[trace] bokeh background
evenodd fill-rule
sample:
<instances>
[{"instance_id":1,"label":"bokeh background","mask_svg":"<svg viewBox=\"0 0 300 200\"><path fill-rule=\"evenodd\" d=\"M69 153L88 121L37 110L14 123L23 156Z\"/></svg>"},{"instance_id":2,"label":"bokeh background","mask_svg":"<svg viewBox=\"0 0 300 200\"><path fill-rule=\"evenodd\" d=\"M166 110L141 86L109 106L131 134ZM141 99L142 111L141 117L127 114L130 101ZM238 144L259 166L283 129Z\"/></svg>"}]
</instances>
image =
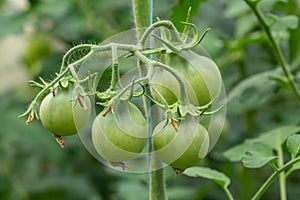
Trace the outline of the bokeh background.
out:
<instances>
[{"instance_id":1,"label":"bokeh background","mask_svg":"<svg viewBox=\"0 0 300 200\"><path fill-rule=\"evenodd\" d=\"M7 200L52 200L62 199L113 200L146 200L148 191L147 174L130 174L112 170L93 158L82 145L78 136L66 137L66 147L62 150L47 130L42 127L39 121L35 121L29 125L25 125L26 118L17 118L24 111L39 90L29 87L28 80L38 80L39 75L46 80L51 80L59 69L62 57L67 50L77 44L86 43L98 43L115 34L134 27L131 0L0 0L0 199ZM230 187L236 199L249 199L271 172L270 166L256 170L244 168L241 163L231 163L223 157L222 153L231 147L274 127L287 124L295 124L299 122L299 104L281 77L267 83L256 79L251 81L252 76L278 67L272 51L253 14L242 0L168 0L158 1L154 0L154 16L163 19L171 19L180 31L189 5L193 5L192 20L202 32L208 27L213 28L201 44L218 65L222 73L226 89L229 94L239 83L246 80L255 86L237 90L242 103L229 102L225 127L222 136L212 152L201 164L221 171L232 179ZM182 175L176 177L170 168L166 168L167 192L170 200L197 199L221 200L225 198L225 194L213 182L203 179L189 178ZM298 75L300 60L300 29L285 21L275 27L273 31L279 37L287 59L291 64L294 73ZM284 16L293 14L299 16L300 4L297 0L275 1L266 0L265 11ZM288 199L297 199L300 195L299 187L300 174L295 173L288 178ZM278 182L274 183L263 199L273 199L278 196Z\"/></svg>"}]
</instances>

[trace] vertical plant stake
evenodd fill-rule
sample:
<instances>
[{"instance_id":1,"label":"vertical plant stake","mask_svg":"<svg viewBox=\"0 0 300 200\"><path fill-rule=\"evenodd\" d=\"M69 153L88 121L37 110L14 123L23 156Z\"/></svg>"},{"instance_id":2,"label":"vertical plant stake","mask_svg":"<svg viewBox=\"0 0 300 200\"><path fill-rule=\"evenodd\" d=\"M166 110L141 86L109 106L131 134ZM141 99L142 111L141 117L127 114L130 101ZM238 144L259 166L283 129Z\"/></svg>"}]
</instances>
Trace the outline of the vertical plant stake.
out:
<instances>
[{"instance_id":1,"label":"vertical plant stake","mask_svg":"<svg viewBox=\"0 0 300 200\"><path fill-rule=\"evenodd\" d=\"M166 199L163 174L163 167L170 165L177 174L182 173L185 169L197 165L209 152L215 144L220 135L222 127L216 131L216 115L225 117L225 94L221 76L217 66L199 45L204 38L208 30L199 36L196 26L188 21L189 15L184 23L185 27L183 33L178 32L172 22L167 20L159 20L150 25L150 2L134 0L133 5L136 25L136 29L123 32L108 39L97 45L93 44L84 44L73 47L64 55L60 71L52 81L47 82L40 78L40 82L31 81L32 86L41 87L40 91L30 104L26 112L19 116L28 116L27 124L36 119L40 119L43 125L54 135L56 140L63 146L63 137L78 133L84 145L94 157L109 167L126 172L139 173L149 172L150 199ZM109 72L111 79L109 84L105 83L102 78ZM209 116L209 125L202 124L203 115ZM88 52L84 55L73 59L79 52Z\"/></svg>"}]
</instances>

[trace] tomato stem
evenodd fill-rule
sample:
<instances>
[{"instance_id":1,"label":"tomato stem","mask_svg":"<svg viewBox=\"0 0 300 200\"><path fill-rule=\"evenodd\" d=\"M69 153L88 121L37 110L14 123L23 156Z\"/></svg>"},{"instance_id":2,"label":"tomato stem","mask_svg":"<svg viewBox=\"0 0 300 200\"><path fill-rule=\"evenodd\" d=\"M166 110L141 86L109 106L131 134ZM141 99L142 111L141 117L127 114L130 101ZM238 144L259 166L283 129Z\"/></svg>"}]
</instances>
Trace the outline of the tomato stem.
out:
<instances>
[{"instance_id":1,"label":"tomato stem","mask_svg":"<svg viewBox=\"0 0 300 200\"><path fill-rule=\"evenodd\" d=\"M300 157L298 157L296 158L291 160L287 163L285 164L272 174L265 182L256 193L252 198L251 200L259 200L262 195L269 187L274 181L276 178L278 176L283 172L293 166L295 163L300 162Z\"/></svg>"},{"instance_id":2,"label":"tomato stem","mask_svg":"<svg viewBox=\"0 0 300 200\"><path fill-rule=\"evenodd\" d=\"M68 60L73 53L80 50L88 48L92 49L92 48L96 46L97 45L89 44L80 44L82 45L78 45L72 48L63 56L62 63L59 74L63 72L66 66L67 67L69 65L68 62ZM83 58L79 59L79 60L83 60L81 59ZM87 53L90 54L90 53L91 52ZM86 57L85 55L84 58Z\"/></svg>"},{"instance_id":3,"label":"tomato stem","mask_svg":"<svg viewBox=\"0 0 300 200\"><path fill-rule=\"evenodd\" d=\"M245 0L245 1L249 6L257 18L263 29L266 33L271 45L276 58L282 69L295 96L297 97L298 101L300 101L300 93L298 89L297 88L293 75L290 70L289 66L286 61L281 50L272 33L271 28L268 24L264 16L259 9L257 5L259 1L255 1Z\"/></svg>"},{"instance_id":4,"label":"tomato stem","mask_svg":"<svg viewBox=\"0 0 300 200\"><path fill-rule=\"evenodd\" d=\"M178 75L176 71L169 66L165 64L155 61L156 60L151 60L142 54L140 51L136 51L135 53L138 58L143 62L148 63L152 63L153 66L155 66L161 67L165 70L169 72L175 77L179 84L180 92L180 101L183 105L187 105L189 101L188 102L187 92L185 87L185 83L184 82L180 76L181 75Z\"/></svg>"},{"instance_id":5,"label":"tomato stem","mask_svg":"<svg viewBox=\"0 0 300 200\"><path fill-rule=\"evenodd\" d=\"M118 67L119 65L118 60L117 47L114 43L112 46L111 44L112 58L112 72L111 83L110 90L114 90L115 86L118 84L119 84L120 75L119 72L119 67Z\"/></svg>"},{"instance_id":6,"label":"tomato stem","mask_svg":"<svg viewBox=\"0 0 300 200\"><path fill-rule=\"evenodd\" d=\"M151 156L150 152L152 148L151 136L152 132L151 113L151 102L149 103L150 100L145 96L143 97L144 108L147 118L149 118L148 123L148 152L149 150L148 159L148 163L149 171L148 175L149 193L149 200L165 200L167 199L165 186L164 169L153 170L153 166L157 166L157 160ZM137 29L145 27L147 27L152 23L152 19L150 19L150 14L152 18L152 8L150 4L149 0L133 0L133 9L136 27ZM151 33L148 28L148 32L144 33L142 37L139 35L139 31L137 30L137 35L140 40L139 45L143 46L146 39ZM143 68L141 60L138 60L137 64L140 71L141 75L146 74L144 75L149 76L147 69ZM145 91L151 96L150 88L148 84L145 84ZM149 64L148 65L150 71L153 66L149 62L144 62ZM141 55L143 54L139 52Z\"/></svg>"}]
</instances>

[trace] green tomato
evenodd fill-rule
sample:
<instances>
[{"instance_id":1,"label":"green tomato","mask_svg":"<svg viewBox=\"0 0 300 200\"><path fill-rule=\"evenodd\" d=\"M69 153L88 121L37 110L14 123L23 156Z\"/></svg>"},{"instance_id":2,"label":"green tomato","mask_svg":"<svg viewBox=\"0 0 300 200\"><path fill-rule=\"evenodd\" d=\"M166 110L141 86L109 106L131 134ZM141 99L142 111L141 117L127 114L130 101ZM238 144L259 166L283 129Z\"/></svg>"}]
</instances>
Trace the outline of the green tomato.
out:
<instances>
[{"instance_id":1,"label":"green tomato","mask_svg":"<svg viewBox=\"0 0 300 200\"><path fill-rule=\"evenodd\" d=\"M222 85L222 80L221 75L217 66L213 61L206 57L202 56L190 51L187 51L183 54L185 58L179 56L175 54L169 54L169 59L166 63L175 70L175 71L182 79L185 83L189 100L193 105L200 106L206 105L208 103L213 99L220 94L221 89ZM156 67L154 70L154 74L152 80L153 87L158 91L167 102L168 104L172 104L178 101L180 93L178 81L171 73L160 67ZM162 102L156 92L152 88L152 94L155 100ZM185 59L190 58L189 61Z\"/></svg>"},{"instance_id":2,"label":"green tomato","mask_svg":"<svg viewBox=\"0 0 300 200\"><path fill-rule=\"evenodd\" d=\"M91 103L89 97L84 97L85 102L88 108L89 109L85 110L83 108L77 100L75 101L76 96L75 93L76 93L71 84L66 88L57 88L54 95L50 92L43 100L41 104L39 113L41 121L43 126L53 133L60 136L66 136L75 134L81 130L88 120L90 116L91 112Z\"/></svg>"},{"instance_id":3,"label":"green tomato","mask_svg":"<svg viewBox=\"0 0 300 200\"><path fill-rule=\"evenodd\" d=\"M120 113L116 112L116 114L112 111L103 116L103 113L100 113L95 119L93 123L92 130L92 139L94 146L97 151L102 157L108 161L115 162L119 162L128 160L132 159L136 157L141 153L145 146L147 141L147 124L145 119L143 115L139 109L133 103L127 104L128 108L128 113ZM121 115L120 119L113 115Z\"/></svg>"},{"instance_id":4,"label":"green tomato","mask_svg":"<svg viewBox=\"0 0 300 200\"><path fill-rule=\"evenodd\" d=\"M165 163L170 165L175 169L183 170L189 167L195 166L201 159L205 157L208 152L209 144L209 138L207 130L201 125L199 123L198 126L193 128L194 132L195 133L187 132L183 130L180 131L180 124L179 127L179 132L176 131L174 127L170 124L165 125L165 120L156 126L153 133L153 141L155 152L159 159Z\"/></svg>"}]
</instances>

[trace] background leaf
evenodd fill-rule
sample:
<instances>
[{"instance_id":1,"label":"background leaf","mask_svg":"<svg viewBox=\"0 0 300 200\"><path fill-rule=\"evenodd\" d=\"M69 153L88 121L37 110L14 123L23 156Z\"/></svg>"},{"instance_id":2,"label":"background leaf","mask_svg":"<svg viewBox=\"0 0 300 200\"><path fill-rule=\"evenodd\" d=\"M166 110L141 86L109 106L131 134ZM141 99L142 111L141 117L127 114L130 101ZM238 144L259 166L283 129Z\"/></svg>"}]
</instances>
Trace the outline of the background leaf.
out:
<instances>
[{"instance_id":1,"label":"background leaf","mask_svg":"<svg viewBox=\"0 0 300 200\"><path fill-rule=\"evenodd\" d=\"M261 143L257 142L245 142L245 143L235 146L224 152L223 155L228 159L233 162L242 161L243 157L247 156L247 152L251 152L251 154L259 155L260 154L262 155L273 156L273 154L272 149L265 145Z\"/></svg>"},{"instance_id":2,"label":"background leaf","mask_svg":"<svg viewBox=\"0 0 300 200\"><path fill-rule=\"evenodd\" d=\"M199 167L192 167L187 169L182 173L184 174L191 177L200 177L204 178L209 179L215 182L223 188L227 188L230 183L230 180L226 175L221 172L209 168Z\"/></svg>"},{"instance_id":3,"label":"background leaf","mask_svg":"<svg viewBox=\"0 0 300 200\"><path fill-rule=\"evenodd\" d=\"M268 71L258 73L247 78L242 81L233 88L229 93L227 98L228 102L228 108L229 112L237 114L238 113L244 112L250 109L256 108L267 102L270 98L274 96L276 87L277 87L277 83L270 78L273 76L278 76L282 74L281 69L277 69Z\"/></svg>"},{"instance_id":4,"label":"background leaf","mask_svg":"<svg viewBox=\"0 0 300 200\"><path fill-rule=\"evenodd\" d=\"M298 134L294 134L290 136L289 136L287 140L287 148L290 153L292 158L295 158L296 157L300 150L300 135Z\"/></svg>"},{"instance_id":5,"label":"background leaf","mask_svg":"<svg viewBox=\"0 0 300 200\"><path fill-rule=\"evenodd\" d=\"M250 168L259 168L263 166L271 161L275 160L278 157L274 156L272 151L247 151L243 157L242 158L242 162L245 167Z\"/></svg>"},{"instance_id":6,"label":"background leaf","mask_svg":"<svg viewBox=\"0 0 300 200\"><path fill-rule=\"evenodd\" d=\"M296 133L298 130L299 132L299 127L295 126L283 126L276 128L265 133L261 134L262 135L256 138L247 140L249 142L258 142L262 143L275 150L278 148L282 147L281 146L291 134Z\"/></svg>"}]
</instances>

